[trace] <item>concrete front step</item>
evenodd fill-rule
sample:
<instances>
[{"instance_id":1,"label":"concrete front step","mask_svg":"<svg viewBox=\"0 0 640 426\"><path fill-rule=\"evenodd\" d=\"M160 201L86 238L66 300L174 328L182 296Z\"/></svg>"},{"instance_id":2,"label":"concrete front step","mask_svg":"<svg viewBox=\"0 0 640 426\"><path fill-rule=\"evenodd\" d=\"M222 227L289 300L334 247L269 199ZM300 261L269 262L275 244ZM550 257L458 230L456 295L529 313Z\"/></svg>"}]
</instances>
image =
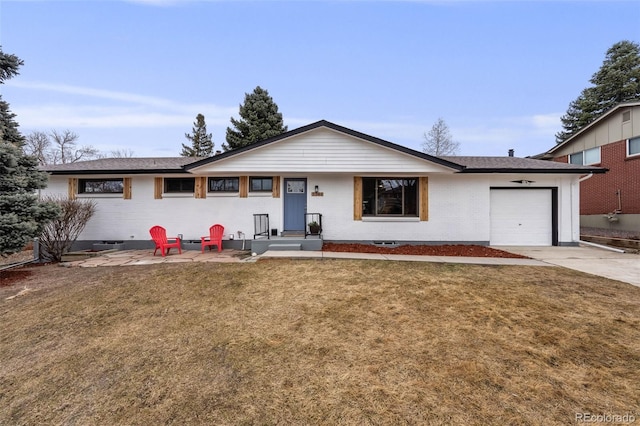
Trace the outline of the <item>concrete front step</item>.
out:
<instances>
[{"instance_id":1,"label":"concrete front step","mask_svg":"<svg viewBox=\"0 0 640 426\"><path fill-rule=\"evenodd\" d=\"M322 250L322 238L295 238L273 237L270 239L257 239L251 241L251 252L258 254L262 254L268 250L279 251L318 251Z\"/></svg>"},{"instance_id":2,"label":"concrete front step","mask_svg":"<svg viewBox=\"0 0 640 426\"><path fill-rule=\"evenodd\" d=\"M288 243L278 243L276 244L271 244L268 246L268 250L283 251L302 250L302 245L300 244Z\"/></svg>"}]
</instances>

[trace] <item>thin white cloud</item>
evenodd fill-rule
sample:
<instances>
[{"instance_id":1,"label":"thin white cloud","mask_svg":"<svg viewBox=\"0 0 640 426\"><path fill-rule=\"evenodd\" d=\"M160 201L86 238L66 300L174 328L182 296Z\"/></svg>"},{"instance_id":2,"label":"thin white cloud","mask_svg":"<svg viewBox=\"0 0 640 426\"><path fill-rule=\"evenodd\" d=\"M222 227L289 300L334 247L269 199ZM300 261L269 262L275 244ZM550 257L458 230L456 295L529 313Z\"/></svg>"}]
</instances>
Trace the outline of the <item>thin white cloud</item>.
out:
<instances>
[{"instance_id":1,"label":"thin white cloud","mask_svg":"<svg viewBox=\"0 0 640 426\"><path fill-rule=\"evenodd\" d=\"M172 107L172 102L162 98L133 94L124 92L114 91L62 84L57 84L42 82L12 80L7 82L7 86L33 90L53 92L97 98L121 101L160 107Z\"/></svg>"},{"instance_id":2,"label":"thin white cloud","mask_svg":"<svg viewBox=\"0 0 640 426\"><path fill-rule=\"evenodd\" d=\"M12 111L17 114L22 128L131 128L188 126L194 121L197 114L202 113L210 126L228 123L230 117L237 113L237 107L226 107L213 104L196 103L192 104L179 103L168 99L123 92L53 83L20 81L21 82L10 82L9 87L31 90L38 92L52 92L80 97L82 102L64 97L47 103L39 102L35 104L16 102L12 103ZM104 100L115 101L107 105L103 104ZM50 99L51 95L42 98Z\"/></svg>"}]
</instances>

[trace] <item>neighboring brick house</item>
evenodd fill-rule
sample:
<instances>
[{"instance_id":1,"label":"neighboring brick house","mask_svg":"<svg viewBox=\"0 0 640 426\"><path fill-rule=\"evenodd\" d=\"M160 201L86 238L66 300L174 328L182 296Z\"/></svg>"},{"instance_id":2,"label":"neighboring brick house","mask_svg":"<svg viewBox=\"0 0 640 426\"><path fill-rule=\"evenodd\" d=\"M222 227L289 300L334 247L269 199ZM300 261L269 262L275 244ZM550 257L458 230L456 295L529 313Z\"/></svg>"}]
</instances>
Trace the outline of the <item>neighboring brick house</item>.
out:
<instances>
[{"instance_id":1,"label":"neighboring brick house","mask_svg":"<svg viewBox=\"0 0 640 426\"><path fill-rule=\"evenodd\" d=\"M640 231L640 102L627 102L619 105L606 113L564 142L547 151L543 158L551 159L555 161L583 165L594 165L609 169L607 173L585 178L580 182L580 204L581 226L614 229L625 231Z\"/></svg>"}]
</instances>

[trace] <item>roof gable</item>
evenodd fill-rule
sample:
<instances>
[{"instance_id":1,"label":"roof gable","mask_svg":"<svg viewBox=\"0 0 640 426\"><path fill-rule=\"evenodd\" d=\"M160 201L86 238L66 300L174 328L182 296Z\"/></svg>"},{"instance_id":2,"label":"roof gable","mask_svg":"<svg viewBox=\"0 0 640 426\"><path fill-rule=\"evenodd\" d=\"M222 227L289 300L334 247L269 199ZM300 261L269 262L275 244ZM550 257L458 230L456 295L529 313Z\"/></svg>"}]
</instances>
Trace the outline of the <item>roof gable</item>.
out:
<instances>
[{"instance_id":1,"label":"roof gable","mask_svg":"<svg viewBox=\"0 0 640 426\"><path fill-rule=\"evenodd\" d=\"M293 173L298 172L335 173L344 172L367 173L422 173L453 172L463 169L459 164L441 158L435 157L345 128L323 120L264 141L191 164L185 168L196 174L215 173L235 173L244 172L255 173L286 172Z\"/></svg>"},{"instance_id":2,"label":"roof gable","mask_svg":"<svg viewBox=\"0 0 640 426\"><path fill-rule=\"evenodd\" d=\"M541 155L543 158L552 157L552 154L572 144L584 135L595 128L608 120L613 115L624 109L640 107L640 101L635 101L633 102L627 102L619 104L603 114L595 120L584 127L563 142L549 149L546 153Z\"/></svg>"}]
</instances>

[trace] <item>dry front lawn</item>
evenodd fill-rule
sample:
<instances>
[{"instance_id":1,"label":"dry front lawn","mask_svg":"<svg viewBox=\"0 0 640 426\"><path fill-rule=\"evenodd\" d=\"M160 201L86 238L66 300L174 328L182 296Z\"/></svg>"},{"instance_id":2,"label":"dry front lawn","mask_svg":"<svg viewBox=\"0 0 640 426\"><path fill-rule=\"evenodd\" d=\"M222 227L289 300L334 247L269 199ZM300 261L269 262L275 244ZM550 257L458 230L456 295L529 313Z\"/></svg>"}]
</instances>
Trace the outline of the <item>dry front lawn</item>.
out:
<instances>
[{"instance_id":1,"label":"dry front lawn","mask_svg":"<svg viewBox=\"0 0 640 426\"><path fill-rule=\"evenodd\" d=\"M466 265L338 260L273 260L244 264L168 264L148 266L87 268L34 267L30 276L8 287L0 287L0 424L104 425L109 424L311 424L574 425L577 413L640 416L640 288L560 268L470 266Z\"/></svg>"}]
</instances>

